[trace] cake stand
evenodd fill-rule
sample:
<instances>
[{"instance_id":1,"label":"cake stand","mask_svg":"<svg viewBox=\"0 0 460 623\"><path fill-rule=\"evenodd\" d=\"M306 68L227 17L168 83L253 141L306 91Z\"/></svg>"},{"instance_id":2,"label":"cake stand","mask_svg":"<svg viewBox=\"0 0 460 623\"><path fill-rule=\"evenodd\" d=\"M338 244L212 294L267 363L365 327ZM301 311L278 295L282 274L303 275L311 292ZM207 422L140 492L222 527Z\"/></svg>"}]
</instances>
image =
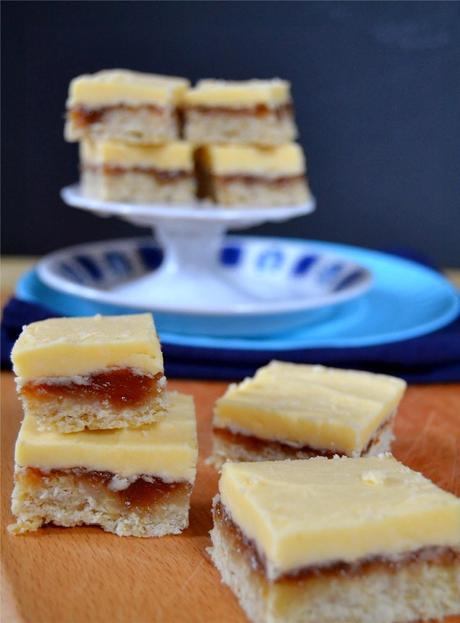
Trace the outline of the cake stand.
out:
<instances>
[{"instance_id":1,"label":"cake stand","mask_svg":"<svg viewBox=\"0 0 460 623\"><path fill-rule=\"evenodd\" d=\"M88 211L103 217L116 216L135 225L152 228L163 251L163 260L161 266L149 281L149 297L154 296L158 303L173 298L180 306L181 300L185 308L190 300L209 300L215 297L229 298L229 289L235 289L235 284L224 282L218 258L223 246L225 234L228 230L249 228L267 222L280 222L312 213L316 207L313 197L303 204L293 206L261 207L249 206L228 208L207 202L197 202L185 205L167 204L134 204L104 201L87 197L82 194L79 184L77 184L64 188L61 192L62 199L70 206Z\"/></svg>"}]
</instances>

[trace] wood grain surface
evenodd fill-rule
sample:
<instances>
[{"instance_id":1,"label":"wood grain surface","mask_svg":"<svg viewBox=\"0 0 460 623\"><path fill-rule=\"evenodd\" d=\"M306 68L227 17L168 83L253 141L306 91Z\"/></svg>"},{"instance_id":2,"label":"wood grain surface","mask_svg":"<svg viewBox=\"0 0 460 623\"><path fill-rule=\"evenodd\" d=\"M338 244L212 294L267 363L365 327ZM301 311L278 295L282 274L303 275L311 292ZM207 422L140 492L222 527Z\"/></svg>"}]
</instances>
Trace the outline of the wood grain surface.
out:
<instances>
[{"instance_id":1,"label":"wood grain surface","mask_svg":"<svg viewBox=\"0 0 460 623\"><path fill-rule=\"evenodd\" d=\"M21 416L20 408L15 395L12 374L2 373L2 622L10 623L244 623L246 619L230 591L220 583L219 576L208 557L211 500L216 491L217 477L214 471L202 463L210 450L210 425L213 402L225 391L226 384L221 382L170 381L170 388L194 395L197 407L200 453L198 476L193 496L189 527L182 535L152 539L121 538L105 533L97 528L49 528L24 536L10 536L5 529L12 520L9 500L12 486L13 448ZM460 496L460 385L409 387L397 418L394 451L396 457L424 474L445 489ZM460 623L460 617L449 617L449 623Z\"/></svg>"}]
</instances>

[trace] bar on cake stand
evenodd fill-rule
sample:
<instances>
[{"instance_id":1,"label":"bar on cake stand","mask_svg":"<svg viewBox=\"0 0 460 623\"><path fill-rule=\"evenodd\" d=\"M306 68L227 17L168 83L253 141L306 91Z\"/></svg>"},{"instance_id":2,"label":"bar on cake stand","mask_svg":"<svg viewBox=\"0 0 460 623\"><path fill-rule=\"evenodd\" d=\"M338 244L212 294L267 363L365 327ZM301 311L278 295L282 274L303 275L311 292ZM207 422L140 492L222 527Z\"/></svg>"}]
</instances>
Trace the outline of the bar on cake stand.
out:
<instances>
[{"instance_id":1,"label":"bar on cake stand","mask_svg":"<svg viewBox=\"0 0 460 623\"><path fill-rule=\"evenodd\" d=\"M186 139L199 144L216 143L232 143L264 145L277 145L294 140L297 136L297 129L295 123L289 82L277 79L269 80L228 81L218 80L200 80L195 87L187 90L182 97L182 106L184 118L184 131Z\"/></svg>"},{"instance_id":2,"label":"bar on cake stand","mask_svg":"<svg viewBox=\"0 0 460 623\"><path fill-rule=\"evenodd\" d=\"M100 71L94 74L79 76L71 81L67 103L67 120L65 128L65 138L69 141L78 141L84 138L124 141L130 143L140 143L151 144L177 140L180 134L178 105L189 84L188 79L117 69Z\"/></svg>"}]
</instances>

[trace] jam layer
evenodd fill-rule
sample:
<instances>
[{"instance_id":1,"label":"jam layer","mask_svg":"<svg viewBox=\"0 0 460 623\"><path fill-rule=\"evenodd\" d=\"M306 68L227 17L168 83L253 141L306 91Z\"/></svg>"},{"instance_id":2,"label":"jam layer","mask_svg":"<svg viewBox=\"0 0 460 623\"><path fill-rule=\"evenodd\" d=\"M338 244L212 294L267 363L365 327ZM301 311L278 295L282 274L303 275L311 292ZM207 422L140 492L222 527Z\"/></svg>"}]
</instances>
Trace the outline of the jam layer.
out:
<instances>
[{"instance_id":1,"label":"jam layer","mask_svg":"<svg viewBox=\"0 0 460 623\"><path fill-rule=\"evenodd\" d=\"M123 104L119 104L115 105L95 108L90 108L82 106L72 108L68 112L70 118L74 125L81 128L86 127L92 124L102 122L105 114L115 110L122 110L132 112L143 110L150 112L148 113L159 115L164 114L165 109L160 106L149 104L137 106L131 106Z\"/></svg>"},{"instance_id":2,"label":"jam layer","mask_svg":"<svg viewBox=\"0 0 460 623\"><path fill-rule=\"evenodd\" d=\"M428 562L439 565L449 565L460 560L460 551L447 547L427 547L401 555L397 559L380 555L350 563L343 561L335 561L327 565L310 565L282 575L275 581L279 583L305 581L313 577L331 577L342 574L357 576L381 569L391 573L397 572L401 567L422 562ZM213 509L213 518L216 525L225 532L226 538L230 540L234 549L243 555L255 572L265 575L266 564L264 559L259 553L253 541L247 538L233 521L221 502L218 502Z\"/></svg>"},{"instance_id":3,"label":"jam layer","mask_svg":"<svg viewBox=\"0 0 460 623\"><path fill-rule=\"evenodd\" d=\"M82 468L77 468L62 470L53 469L45 472L37 468L28 467L21 477L27 479L32 486L40 487L40 481L45 478L58 478L64 476L75 480L75 485L83 483L96 495L98 491L104 490L104 494L115 500L125 509L138 508L147 508L161 501L165 502L170 495L183 493L188 495L191 491L191 484L184 482L165 482L161 479L148 476L140 476L125 488L120 490L115 490L109 486L115 475L111 472L86 470Z\"/></svg>"},{"instance_id":4,"label":"jam layer","mask_svg":"<svg viewBox=\"0 0 460 623\"><path fill-rule=\"evenodd\" d=\"M217 176L213 176L217 184L221 184L242 183L249 185L260 184L273 187L278 187L287 185L305 180L305 176L301 174L290 176L271 177L258 175L234 174L233 175Z\"/></svg>"},{"instance_id":5,"label":"jam layer","mask_svg":"<svg viewBox=\"0 0 460 623\"><path fill-rule=\"evenodd\" d=\"M157 383L162 377L161 372L153 376L136 373L127 367L126 369L116 369L92 374L85 378L86 383L60 383L44 382L40 383L30 382L24 385L21 391L24 396L40 400L61 399L70 398L81 401L95 400L100 401L108 401L115 408L133 407L142 404L149 398L157 396L162 392Z\"/></svg>"},{"instance_id":6,"label":"jam layer","mask_svg":"<svg viewBox=\"0 0 460 623\"><path fill-rule=\"evenodd\" d=\"M228 443L242 446L249 452L262 452L267 449L276 450L286 455L286 458L296 458L298 451L313 456L323 456L329 458L336 456L346 456L346 453L324 449L317 449L307 445L299 447L294 447L288 444L276 441L265 440L254 436L231 432L230 429L213 427L213 434ZM365 455L370 449L380 441L380 435L389 424L388 420L379 428L371 439L366 447L362 450L361 455Z\"/></svg>"},{"instance_id":7,"label":"jam layer","mask_svg":"<svg viewBox=\"0 0 460 623\"><path fill-rule=\"evenodd\" d=\"M115 165L106 164L102 165L91 165L85 164L83 169L95 172L101 172L104 174L112 176L119 176L128 173L140 173L154 177L159 182L170 182L187 179L191 179L193 175L192 171L180 170L162 170L154 168L135 166L126 167Z\"/></svg>"},{"instance_id":8,"label":"jam layer","mask_svg":"<svg viewBox=\"0 0 460 623\"><path fill-rule=\"evenodd\" d=\"M237 116L249 116L259 118L274 114L278 117L291 116L293 112L293 108L292 103L286 103L276 107L270 107L265 104L259 104L252 106L233 107L227 106L215 106L195 105L186 107L186 111L194 111L205 114L225 114Z\"/></svg>"}]
</instances>

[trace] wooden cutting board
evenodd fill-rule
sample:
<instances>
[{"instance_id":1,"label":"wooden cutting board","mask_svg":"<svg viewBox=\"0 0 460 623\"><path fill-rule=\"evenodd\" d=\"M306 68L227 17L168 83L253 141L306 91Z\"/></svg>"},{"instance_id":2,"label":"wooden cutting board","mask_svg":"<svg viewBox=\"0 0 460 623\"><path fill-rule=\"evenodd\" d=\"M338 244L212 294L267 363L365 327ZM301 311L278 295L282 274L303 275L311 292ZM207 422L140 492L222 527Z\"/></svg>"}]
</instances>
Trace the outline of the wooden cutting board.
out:
<instances>
[{"instance_id":1,"label":"wooden cutting board","mask_svg":"<svg viewBox=\"0 0 460 623\"><path fill-rule=\"evenodd\" d=\"M3 552L2 621L8 623L243 623L246 619L230 591L222 584L205 551L209 544L208 532L211 527L210 506L217 487L217 474L202 461L210 452L210 424L213 403L224 391L227 384L220 382L170 381L170 388L194 395L197 408L200 454L198 476L193 496L189 528L182 535L152 539L121 538L105 533L97 528L48 528L26 536L12 537L6 531L6 525L12 521L9 504L12 483L13 447L21 416L20 408L14 393L14 383L11 374L3 373L2 412L2 548ZM411 467L422 472L440 486L460 496L460 385L410 387L397 417L394 451L396 457ZM460 622L460 617L449 617L449 623Z\"/></svg>"}]
</instances>

